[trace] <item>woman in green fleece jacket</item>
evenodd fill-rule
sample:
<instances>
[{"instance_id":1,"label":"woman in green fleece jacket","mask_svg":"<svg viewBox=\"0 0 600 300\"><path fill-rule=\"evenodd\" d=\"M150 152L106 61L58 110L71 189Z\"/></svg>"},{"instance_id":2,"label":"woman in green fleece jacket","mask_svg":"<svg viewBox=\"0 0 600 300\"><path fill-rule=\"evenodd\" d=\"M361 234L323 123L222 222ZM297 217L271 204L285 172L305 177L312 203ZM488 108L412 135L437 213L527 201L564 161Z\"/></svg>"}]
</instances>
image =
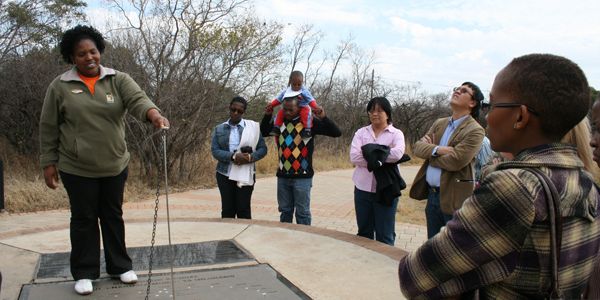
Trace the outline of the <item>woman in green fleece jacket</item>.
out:
<instances>
[{"instance_id":1,"label":"woman in green fleece jacket","mask_svg":"<svg viewBox=\"0 0 600 300\"><path fill-rule=\"evenodd\" d=\"M126 250L122 205L124 187L128 172L127 168L130 156L125 143L124 116L127 111L139 120L151 122L155 128L169 127L168 121L129 75L100 65L100 61L105 45L102 35L95 28L79 25L65 32L60 43L60 51L65 62L74 65L70 70L55 78L47 89L40 118L40 160L46 184L51 189L57 189L59 173L68 194L71 211L70 234L72 250L70 259L72 276L76 280L75 289L78 294L89 294L93 291L92 280L100 276L100 235L98 224L99 218L104 248L107 273L119 277L123 283L135 283L137 278Z\"/></svg>"}]
</instances>

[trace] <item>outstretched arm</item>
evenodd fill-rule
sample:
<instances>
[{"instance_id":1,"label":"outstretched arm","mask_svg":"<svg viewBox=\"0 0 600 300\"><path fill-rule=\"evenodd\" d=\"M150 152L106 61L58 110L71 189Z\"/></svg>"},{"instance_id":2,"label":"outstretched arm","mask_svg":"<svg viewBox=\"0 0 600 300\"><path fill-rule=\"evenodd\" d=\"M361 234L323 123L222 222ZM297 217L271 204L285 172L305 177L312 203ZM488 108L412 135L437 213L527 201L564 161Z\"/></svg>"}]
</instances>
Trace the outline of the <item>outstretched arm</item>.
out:
<instances>
[{"instance_id":1,"label":"outstretched arm","mask_svg":"<svg viewBox=\"0 0 600 300\"><path fill-rule=\"evenodd\" d=\"M325 111L321 110L319 114L315 114L318 118L313 119L313 134L318 135L316 134L324 135L332 137L338 137L342 135L341 131L337 125L333 121L326 117Z\"/></svg>"},{"instance_id":2,"label":"outstretched arm","mask_svg":"<svg viewBox=\"0 0 600 300\"><path fill-rule=\"evenodd\" d=\"M261 134L264 138L265 137L269 136L269 132L270 132L273 126L272 112L272 110L270 114L266 113L265 114L262 119L260 123L260 128Z\"/></svg>"}]
</instances>

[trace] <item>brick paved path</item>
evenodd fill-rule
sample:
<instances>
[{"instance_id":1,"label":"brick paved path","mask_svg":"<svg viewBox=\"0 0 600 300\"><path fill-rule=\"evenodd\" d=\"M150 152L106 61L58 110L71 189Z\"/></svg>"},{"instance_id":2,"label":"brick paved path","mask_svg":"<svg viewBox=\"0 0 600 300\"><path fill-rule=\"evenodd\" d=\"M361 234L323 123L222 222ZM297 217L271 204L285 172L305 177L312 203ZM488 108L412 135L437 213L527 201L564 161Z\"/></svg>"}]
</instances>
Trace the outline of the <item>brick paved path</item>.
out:
<instances>
[{"instance_id":1,"label":"brick paved path","mask_svg":"<svg viewBox=\"0 0 600 300\"><path fill-rule=\"evenodd\" d=\"M313 180L311 199L312 226L325 228L355 234L357 230L353 200L352 169L323 172L317 172ZM211 189L195 190L169 195L170 208L172 217L220 217L220 196L217 188ZM252 219L278 221L280 216L277 210L276 185L276 177L270 177L257 180L252 198ZM396 222L396 246L407 251L413 251L426 240L426 227L412 224ZM124 205L125 217L149 217L154 206L153 200L133 203L128 203ZM418 166L401 166L403 176L407 183L411 183L418 169Z\"/></svg>"}]
</instances>

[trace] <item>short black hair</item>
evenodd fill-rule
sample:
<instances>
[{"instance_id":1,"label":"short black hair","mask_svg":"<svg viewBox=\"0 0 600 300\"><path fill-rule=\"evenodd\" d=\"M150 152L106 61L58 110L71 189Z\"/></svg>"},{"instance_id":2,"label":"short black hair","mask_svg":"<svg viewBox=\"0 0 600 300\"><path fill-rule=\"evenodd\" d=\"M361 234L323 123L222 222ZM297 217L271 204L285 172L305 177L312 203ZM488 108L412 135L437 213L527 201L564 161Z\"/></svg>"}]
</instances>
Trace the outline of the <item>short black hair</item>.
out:
<instances>
[{"instance_id":1,"label":"short black hair","mask_svg":"<svg viewBox=\"0 0 600 300\"><path fill-rule=\"evenodd\" d=\"M289 80L288 84L291 84L293 78L301 77L302 78L304 77L302 72L297 70L295 70L290 73Z\"/></svg>"},{"instance_id":2,"label":"short black hair","mask_svg":"<svg viewBox=\"0 0 600 300\"><path fill-rule=\"evenodd\" d=\"M367 107L367 112L371 111L378 104L381 108L386 114L388 118L387 119L387 123L390 124L392 123L392 108L391 104L387 98L383 97L374 97L368 102Z\"/></svg>"},{"instance_id":3,"label":"short black hair","mask_svg":"<svg viewBox=\"0 0 600 300\"><path fill-rule=\"evenodd\" d=\"M297 105L298 103L298 102L301 98L300 94L295 96L290 96L283 98L283 102L291 101L295 101Z\"/></svg>"},{"instance_id":4,"label":"short black hair","mask_svg":"<svg viewBox=\"0 0 600 300\"><path fill-rule=\"evenodd\" d=\"M471 109L471 116L475 119L479 118L480 111L482 104L483 99L484 101L484 96L479 87L475 84L467 81L467 82L462 83L461 86L465 85L472 89L473 93L472 99L476 102L476 106Z\"/></svg>"},{"instance_id":5,"label":"short black hair","mask_svg":"<svg viewBox=\"0 0 600 300\"><path fill-rule=\"evenodd\" d=\"M571 129L575 126L587 115L590 105L591 98L589 85L585 75L579 66L567 58L550 54L530 54L515 58L505 67L506 77L506 88L511 91L515 101L527 105L539 114L542 134L551 139L558 141Z\"/></svg>"},{"instance_id":6,"label":"short black hair","mask_svg":"<svg viewBox=\"0 0 600 300\"><path fill-rule=\"evenodd\" d=\"M231 106L234 102L238 102L242 104L245 112L247 108L247 100L244 98L240 96L235 96L231 101L229 105Z\"/></svg>"},{"instance_id":7,"label":"short black hair","mask_svg":"<svg viewBox=\"0 0 600 300\"><path fill-rule=\"evenodd\" d=\"M72 58L75 46L83 39L90 39L95 43L96 47L101 54L104 52L105 46L105 41L101 33L94 28L90 26L78 25L66 31L65 31L59 44L60 52L64 61L69 64L73 64Z\"/></svg>"}]
</instances>

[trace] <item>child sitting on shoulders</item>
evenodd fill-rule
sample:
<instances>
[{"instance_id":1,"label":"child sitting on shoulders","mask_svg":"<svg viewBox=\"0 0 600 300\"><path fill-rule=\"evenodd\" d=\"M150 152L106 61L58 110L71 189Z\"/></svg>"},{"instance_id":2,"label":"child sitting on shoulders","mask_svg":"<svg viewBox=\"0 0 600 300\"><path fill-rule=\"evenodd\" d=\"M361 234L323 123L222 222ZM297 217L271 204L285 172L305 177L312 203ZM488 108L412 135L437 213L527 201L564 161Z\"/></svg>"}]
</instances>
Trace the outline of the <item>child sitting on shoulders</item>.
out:
<instances>
[{"instance_id":1,"label":"child sitting on shoulders","mask_svg":"<svg viewBox=\"0 0 600 300\"><path fill-rule=\"evenodd\" d=\"M321 107L317 105L316 101L307 88L303 84L303 74L299 71L293 71L290 75L288 84L288 87L281 91L278 96L267 105L266 109L270 110L282 103L284 98L288 95L299 92L298 97L299 98L298 103L300 110L300 120L304 128L301 134L301 138L306 138L311 137L312 119L312 112L311 107L317 114L321 108ZM273 128L269 135L276 136L280 134L280 128L283 123L284 114L283 110L279 110L275 119Z\"/></svg>"}]
</instances>

